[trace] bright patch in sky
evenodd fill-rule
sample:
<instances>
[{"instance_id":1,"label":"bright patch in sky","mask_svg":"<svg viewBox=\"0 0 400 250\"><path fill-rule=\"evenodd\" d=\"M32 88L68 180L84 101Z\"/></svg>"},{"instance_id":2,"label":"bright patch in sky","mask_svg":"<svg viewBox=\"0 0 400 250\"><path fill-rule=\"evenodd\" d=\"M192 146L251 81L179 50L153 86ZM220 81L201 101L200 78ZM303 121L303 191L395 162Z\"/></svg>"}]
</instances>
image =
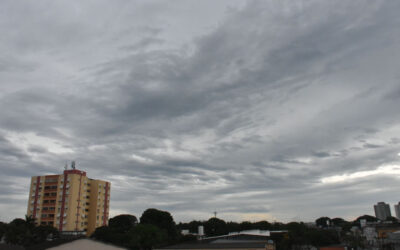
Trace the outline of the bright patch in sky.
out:
<instances>
[{"instance_id":1,"label":"bright patch in sky","mask_svg":"<svg viewBox=\"0 0 400 250\"><path fill-rule=\"evenodd\" d=\"M62 142L56 140L51 138L36 135L36 134L30 132L28 133L22 133L8 132L7 139L11 141L14 145L23 149L27 151L29 147L34 146L38 146L48 150L49 152L57 154L73 153L74 151L72 149L65 147Z\"/></svg>"},{"instance_id":2,"label":"bright patch in sky","mask_svg":"<svg viewBox=\"0 0 400 250\"><path fill-rule=\"evenodd\" d=\"M400 173L400 166L398 165L383 165L374 170L362 171L357 172L350 174L337 175L323 178L322 177L321 182L324 184L331 184L341 182L349 181L357 179L371 176L376 175L399 175Z\"/></svg>"}]
</instances>

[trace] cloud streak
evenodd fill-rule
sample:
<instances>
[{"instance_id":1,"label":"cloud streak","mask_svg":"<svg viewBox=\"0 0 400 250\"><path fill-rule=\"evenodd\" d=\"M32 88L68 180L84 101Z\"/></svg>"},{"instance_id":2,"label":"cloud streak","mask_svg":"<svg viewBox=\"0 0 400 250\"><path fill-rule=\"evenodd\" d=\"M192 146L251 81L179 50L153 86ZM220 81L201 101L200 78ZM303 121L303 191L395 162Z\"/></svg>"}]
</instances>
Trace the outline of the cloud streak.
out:
<instances>
[{"instance_id":1,"label":"cloud streak","mask_svg":"<svg viewBox=\"0 0 400 250\"><path fill-rule=\"evenodd\" d=\"M6 190L0 201L2 221L24 215L28 190L23 187L16 189L7 183L27 182L30 176L61 172L66 161L77 160L79 168L87 171L89 176L112 181L111 212L139 214L149 206L169 210L177 220L208 219L214 210L225 220L247 219L251 216L273 220L313 220L319 216L342 216L349 219L361 214L373 214L372 204L379 200L397 203L395 192L399 187L396 170L400 163L399 112L399 16L400 4L395 1L336 1L327 3L316 1L249 1L244 4L240 1L202 1L192 8L184 0L168 4L164 1L78 3L40 1L34 4L5 1L0 15L1 51L7 51L0 55L0 166L2 173L0 183ZM10 199L20 207L7 214ZM42 14L45 9L51 9L47 15Z\"/></svg>"}]
</instances>

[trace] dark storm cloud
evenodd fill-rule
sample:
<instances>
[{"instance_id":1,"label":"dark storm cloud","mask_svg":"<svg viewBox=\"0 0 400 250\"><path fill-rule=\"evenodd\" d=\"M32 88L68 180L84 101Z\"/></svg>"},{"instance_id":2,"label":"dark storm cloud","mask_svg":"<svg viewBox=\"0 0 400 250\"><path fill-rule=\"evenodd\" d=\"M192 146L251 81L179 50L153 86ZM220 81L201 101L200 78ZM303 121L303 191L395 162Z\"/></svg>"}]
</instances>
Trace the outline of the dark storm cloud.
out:
<instances>
[{"instance_id":1,"label":"dark storm cloud","mask_svg":"<svg viewBox=\"0 0 400 250\"><path fill-rule=\"evenodd\" d=\"M87 171L90 177L112 180L112 214L133 212L138 216L145 208L154 207L169 210L178 220L207 219L215 208L223 219L234 220L256 218L287 220L297 219L312 220L321 215L350 217L372 212L371 205L384 193L388 202L395 202L394 193L399 186L397 178L390 175L388 166L398 165L399 141L398 85L400 4L395 1L336 1L327 3L315 1L250 1L243 5L239 2L198 2L196 8L181 0L168 5L163 1L136 2L58 3L43 1L34 4L5 1L1 9L0 28L2 34L0 48L8 53L0 55L0 80L3 88L0 94L0 153L2 176L1 185L13 177L29 181L30 176L61 171L66 161L77 160L78 167ZM4 211L6 200L13 200L23 207L27 190L8 190L1 207ZM192 17L207 12L211 17L200 22ZM49 13L42 16L43 9L50 9ZM387 182L384 189L380 189L382 182Z\"/></svg>"}]
</instances>

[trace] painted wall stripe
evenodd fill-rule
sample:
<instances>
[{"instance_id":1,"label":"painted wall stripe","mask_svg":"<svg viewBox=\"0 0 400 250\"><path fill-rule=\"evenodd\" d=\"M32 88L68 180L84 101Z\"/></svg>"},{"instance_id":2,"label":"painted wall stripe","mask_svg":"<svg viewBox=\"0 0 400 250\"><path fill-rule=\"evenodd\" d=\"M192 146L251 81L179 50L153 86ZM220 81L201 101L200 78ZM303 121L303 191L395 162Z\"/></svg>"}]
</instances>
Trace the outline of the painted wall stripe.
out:
<instances>
[{"instance_id":1,"label":"painted wall stripe","mask_svg":"<svg viewBox=\"0 0 400 250\"><path fill-rule=\"evenodd\" d=\"M106 211L107 213L107 208L108 194L109 184L110 183L106 182L105 189L104 205L103 218L103 226L106 226L107 220L108 219L107 216Z\"/></svg>"},{"instance_id":2,"label":"painted wall stripe","mask_svg":"<svg viewBox=\"0 0 400 250\"><path fill-rule=\"evenodd\" d=\"M37 205L39 193L40 180L40 176L38 176L36 180L35 196L34 201L33 212L33 216L32 214L33 219L36 219L36 215Z\"/></svg>"},{"instance_id":3,"label":"painted wall stripe","mask_svg":"<svg viewBox=\"0 0 400 250\"><path fill-rule=\"evenodd\" d=\"M59 230L61 233L63 227L64 213L65 205L66 193L66 189L68 173L65 170L64 173L64 181L63 186L62 201L60 215L60 219Z\"/></svg>"}]
</instances>

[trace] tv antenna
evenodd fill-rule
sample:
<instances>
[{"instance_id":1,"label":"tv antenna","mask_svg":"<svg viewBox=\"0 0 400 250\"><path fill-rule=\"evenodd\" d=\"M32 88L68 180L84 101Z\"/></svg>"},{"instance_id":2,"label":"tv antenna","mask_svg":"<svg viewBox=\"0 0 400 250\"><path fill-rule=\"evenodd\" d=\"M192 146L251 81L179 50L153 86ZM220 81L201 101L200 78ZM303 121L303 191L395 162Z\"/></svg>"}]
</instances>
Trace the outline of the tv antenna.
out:
<instances>
[{"instance_id":1,"label":"tv antenna","mask_svg":"<svg viewBox=\"0 0 400 250\"><path fill-rule=\"evenodd\" d=\"M74 171L75 169L75 161L72 161L71 163L71 167Z\"/></svg>"}]
</instances>

